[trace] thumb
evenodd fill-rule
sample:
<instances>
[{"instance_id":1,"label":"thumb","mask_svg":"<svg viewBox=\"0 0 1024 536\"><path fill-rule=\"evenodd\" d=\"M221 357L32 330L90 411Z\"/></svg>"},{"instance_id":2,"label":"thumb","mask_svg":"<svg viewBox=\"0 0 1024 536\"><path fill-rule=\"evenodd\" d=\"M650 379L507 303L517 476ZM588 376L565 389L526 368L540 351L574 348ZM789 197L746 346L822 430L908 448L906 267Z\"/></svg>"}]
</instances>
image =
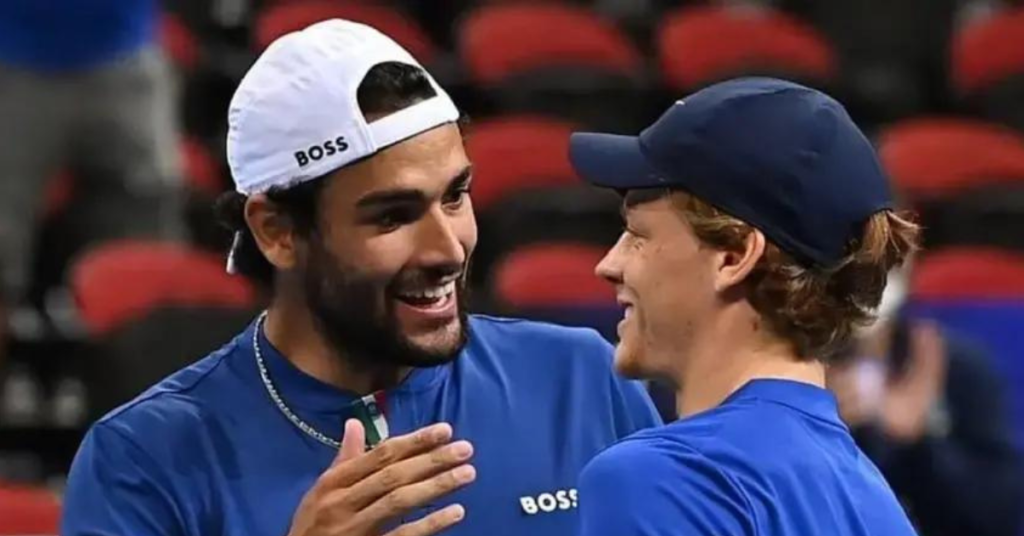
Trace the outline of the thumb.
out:
<instances>
[{"instance_id":1,"label":"thumb","mask_svg":"<svg viewBox=\"0 0 1024 536\"><path fill-rule=\"evenodd\" d=\"M924 323L916 326L912 333L910 353L912 361L911 365L915 368L917 373L926 377L931 377L941 374L945 358L945 343L936 325L929 323Z\"/></svg>"},{"instance_id":2,"label":"thumb","mask_svg":"<svg viewBox=\"0 0 1024 536\"><path fill-rule=\"evenodd\" d=\"M365 452L365 430L362 423L356 419L348 419L345 424L342 443L337 456L334 461L334 465L347 460L357 457Z\"/></svg>"}]
</instances>

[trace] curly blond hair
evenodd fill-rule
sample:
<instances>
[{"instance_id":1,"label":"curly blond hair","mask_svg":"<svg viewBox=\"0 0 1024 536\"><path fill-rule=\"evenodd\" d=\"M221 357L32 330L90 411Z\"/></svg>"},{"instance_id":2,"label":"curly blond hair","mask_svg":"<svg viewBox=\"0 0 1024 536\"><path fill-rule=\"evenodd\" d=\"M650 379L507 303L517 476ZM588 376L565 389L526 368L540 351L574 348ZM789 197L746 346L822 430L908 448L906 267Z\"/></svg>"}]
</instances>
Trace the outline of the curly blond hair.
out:
<instances>
[{"instance_id":1,"label":"curly blond hair","mask_svg":"<svg viewBox=\"0 0 1024 536\"><path fill-rule=\"evenodd\" d=\"M828 360L849 341L856 330L873 323L890 270L902 265L918 247L920 229L911 213L885 210L872 215L865 224L862 236L848 245L846 256L836 265L827 269L809 268L768 240L765 251L746 281L747 298L772 332L790 342L799 356L808 359ZM673 196L674 203L703 243L716 248L736 250L742 249L747 235L754 230L751 226L690 195Z\"/></svg>"}]
</instances>

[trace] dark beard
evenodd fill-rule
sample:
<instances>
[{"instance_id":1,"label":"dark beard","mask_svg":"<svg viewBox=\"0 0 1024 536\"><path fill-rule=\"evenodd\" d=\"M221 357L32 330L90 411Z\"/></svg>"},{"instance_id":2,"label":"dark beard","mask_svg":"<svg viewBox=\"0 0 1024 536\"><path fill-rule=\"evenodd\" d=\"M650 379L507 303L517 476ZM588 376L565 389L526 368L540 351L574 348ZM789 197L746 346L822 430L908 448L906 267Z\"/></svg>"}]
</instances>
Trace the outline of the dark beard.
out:
<instances>
[{"instance_id":1,"label":"dark beard","mask_svg":"<svg viewBox=\"0 0 1024 536\"><path fill-rule=\"evenodd\" d=\"M304 275L305 297L318 329L339 355L344 356L358 369L371 369L401 367L431 367L454 361L467 342L469 329L466 303L466 274L464 270L456 285L456 296L458 303L459 331L456 342L443 348L424 348L413 343L403 333L394 310L394 303L390 298L397 283L413 281L431 284L462 270L462 266L441 266L412 273L400 274L391 280L360 274L357 270L344 268L315 238L310 245L310 254Z\"/></svg>"}]
</instances>

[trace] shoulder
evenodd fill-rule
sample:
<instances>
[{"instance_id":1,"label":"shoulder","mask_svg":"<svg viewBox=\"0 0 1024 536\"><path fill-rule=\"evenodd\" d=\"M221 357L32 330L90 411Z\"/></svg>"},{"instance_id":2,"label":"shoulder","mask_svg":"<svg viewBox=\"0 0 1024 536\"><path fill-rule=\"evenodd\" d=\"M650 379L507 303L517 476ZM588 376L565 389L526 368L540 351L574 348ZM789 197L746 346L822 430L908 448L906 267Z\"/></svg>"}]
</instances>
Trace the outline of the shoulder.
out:
<instances>
[{"instance_id":1,"label":"shoulder","mask_svg":"<svg viewBox=\"0 0 1024 536\"><path fill-rule=\"evenodd\" d=\"M531 391L536 396L575 401L574 406L590 414L610 414L615 428L615 437L623 437L639 429L661 423L641 381L626 380L615 371L613 361L614 347L593 329L561 326L542 322L486 316L475 316L470 319L471 338L467 349L470 366L487 371Z\"/></svg>"},{"instance_id":2,"label":"shoulder","mask_svg":"<svg viewBox=\"0 0 1024 536\"><path fill-rule=\"evenodd\" d=\"M551 359L581 359L610 365L613 348L598 332L590 328L564 326L543 322L522 319L479 315L475 315L470 318L471 338L471 345L482 348L499 350L503 353L513 350L517 355L532 356L544 359L546 363L550 363Z\"/></svg>"},{"instance_id":3,"label":"shoulder","mask_svg":"<svg viewBox=\"0 0 1024 536\"><path fill-rule=\"evenodd\" d=\"M674 527L669 533L732 534L751 534L754 524L753 509L745 492L725 467L684 440L665 433L663 427L641 431L617 443L594 458L584 469L580 479L580 500L583 510L585 534L613 534L603 527L617 527L616 534L663 534L664 527Z\"/></svg>"},{"instance_id":4,"label":"shoulder","mask_svg":"<svg viewBox=\"0 0 1024 536\"><path fill-rule=\"evenodd\" d=\"M203 423L210 409L211 394L222 392L230 386L224 384L232 377L228 371L229 361L240 351L237 337L197 362L172 374L151 387L132 400L106 414L95 423L94 429L109 430L119 436L145 447L150 443L158 443L169 437L189 437Z\"/></svg>"},{"instance_id":5,"label":"shoulder","mask_svg":"<svg viewBox=\"0 0 1024 536\"><path fill-rule=\"evenodd\" d=\"M501 371L505 376L528 378L523 384L537 387L541 381L560 392L575 392L571 386L588 386L579 392L593 392L595 397L606 392L617 376L613 368L614 348L595 331L588 328L567 327L542 322L485 316L473 316L470 322L471 335L467 351L475 365ZM596 384L605 385L600 389L595 389Z\"/></svg>"}]
</instances>

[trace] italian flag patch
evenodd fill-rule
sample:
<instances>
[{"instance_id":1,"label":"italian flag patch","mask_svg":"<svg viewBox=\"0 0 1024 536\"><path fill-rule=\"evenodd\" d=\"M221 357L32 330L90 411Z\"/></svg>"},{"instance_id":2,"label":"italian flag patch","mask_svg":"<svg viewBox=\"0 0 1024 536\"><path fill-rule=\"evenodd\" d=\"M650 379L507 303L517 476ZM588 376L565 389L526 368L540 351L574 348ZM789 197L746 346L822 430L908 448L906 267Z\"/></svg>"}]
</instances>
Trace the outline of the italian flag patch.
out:
<instances>
[{"instance_id":1,"label":"italian flag patch","mask_svg":"<svg viewBox=\"0 0 1024 536\"><path fill-rule=\"evenodd\" d=\"M364 397L353 404L354 417L362 423L366 432L366 447L368 451L389 437L389 429L384 411L386 398L383 390Z\"/></svg>"}]
</instances>

